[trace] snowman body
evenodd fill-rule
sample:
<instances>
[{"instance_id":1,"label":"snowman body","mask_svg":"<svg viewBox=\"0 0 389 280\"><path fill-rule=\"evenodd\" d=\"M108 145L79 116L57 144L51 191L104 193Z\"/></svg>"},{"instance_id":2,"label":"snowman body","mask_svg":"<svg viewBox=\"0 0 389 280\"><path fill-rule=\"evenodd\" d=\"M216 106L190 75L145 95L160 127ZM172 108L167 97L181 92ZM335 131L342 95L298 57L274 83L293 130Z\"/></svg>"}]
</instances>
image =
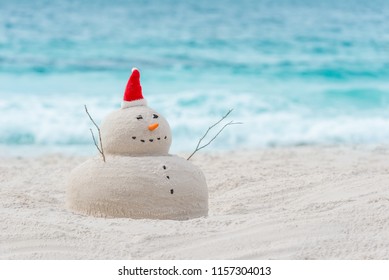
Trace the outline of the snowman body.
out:
<instances>
[{"instance_id":1,"label":"snowman body","mask_svg":"<svg viewBox=\"0 0 389 280\"><path fill-rule=\"evenodd\" d=\"M139 79L139 73L136 68L132 74L126 90L122 108L108 115L101 126L102 145L106 160L105 162L99 157L88 160L73 170L70 175L67 188L67 207L73 211L84 214L102 217L118 217L180 220L206 216L208 212L208 192L205 178L201 170L183 158L169 154L169 149L172 141L171 131L168 123L163 116L149 107L141 94L141 99L130 100Z\"/></svg>"},{"instance_id":2,"label":"snowman body","mask_svg":"<svg viewBox=\"0 0 389 280\"><path fill-rule=\"evenodd\" d=\"M105 164L100 158L90 159L74 170L70 179L68 193L68 206L77 212L100 217L118 217L183 220L207 215L208 205L208 197L205 179L201 171L187 161L177 156L153 156L137 157L119 156L107 156Z\"/></svg>"}]
</instances>

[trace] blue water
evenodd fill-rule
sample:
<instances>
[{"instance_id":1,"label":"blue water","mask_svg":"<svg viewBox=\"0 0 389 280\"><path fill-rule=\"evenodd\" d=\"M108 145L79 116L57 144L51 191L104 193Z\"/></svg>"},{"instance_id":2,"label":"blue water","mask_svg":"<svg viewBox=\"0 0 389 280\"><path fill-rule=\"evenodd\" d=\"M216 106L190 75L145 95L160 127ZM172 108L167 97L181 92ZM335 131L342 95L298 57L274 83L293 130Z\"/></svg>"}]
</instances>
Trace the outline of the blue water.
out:
<instances>
[{"instance_id":1,"label":"blue water","mask_svg":"<svg viewBox=\"0 0 389 280\"><path fill-rule=\"evenodd\" d=\"M125 86L132 67L140 68L144 95L150 106L166 116L173 130L173 151L191 151L204 131L230 108L234 109L229 119L244 122L240 126L228 127L209 149L236 149L275 146L353 144L389 144L389 1L380 0L328 1L263 1L259 0L221 1L196 0L92 1L0 0L0 145L1 149L40 150L51 149L95 152L89 132L90 122L83 109L85 103L98 123L111 111L119 107Z\"/></svg>"}]
</instances>

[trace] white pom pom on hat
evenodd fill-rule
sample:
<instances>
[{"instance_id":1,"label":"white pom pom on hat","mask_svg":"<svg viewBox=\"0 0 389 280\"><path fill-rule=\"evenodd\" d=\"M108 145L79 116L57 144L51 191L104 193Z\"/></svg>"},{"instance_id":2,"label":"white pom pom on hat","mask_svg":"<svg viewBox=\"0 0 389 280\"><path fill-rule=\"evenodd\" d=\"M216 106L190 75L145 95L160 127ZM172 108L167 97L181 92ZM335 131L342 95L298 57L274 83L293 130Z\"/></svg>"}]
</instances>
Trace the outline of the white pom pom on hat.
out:
<instances>
[{"instance_id":1,"label":"white pom pom on hat","mask_svg":"<svg viewBox=\"0 0 389 280\"><path fill-rule=\"evenodd\" d=\"M144 98L142 94L142 88L140 82L140 73L138 69L137 68L133 68L124 93L123 101L121 107L123 109L136 106L146 106L147 102Z\"/></svg>"}]
</instances>

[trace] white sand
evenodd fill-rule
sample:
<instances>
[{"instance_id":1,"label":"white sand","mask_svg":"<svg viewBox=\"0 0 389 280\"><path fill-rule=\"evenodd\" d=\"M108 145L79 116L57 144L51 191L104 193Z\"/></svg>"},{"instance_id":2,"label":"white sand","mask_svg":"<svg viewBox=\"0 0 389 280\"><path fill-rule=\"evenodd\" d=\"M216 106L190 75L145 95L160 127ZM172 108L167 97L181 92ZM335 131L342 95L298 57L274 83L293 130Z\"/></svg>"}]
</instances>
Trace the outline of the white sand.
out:
<instances>
[{"instance_id":1,"label":"white sand","mask_svg":"<svg viewBox=\"0 0 389 280\"><path fill-rule=\"evenodd\" d=\"M389 259L389 148L323 148L301 147L303 148L272 149L249 152L207 155L199 154L194 157L193 163L201 167L206 176L210 192L209 217L185 221L167 221L93 218L74 214L64 209L65 195L65 181L71 169L87 158L54 155L37 158L0 158L0 259L7 259Z\"/></svg>"}]
</instances>

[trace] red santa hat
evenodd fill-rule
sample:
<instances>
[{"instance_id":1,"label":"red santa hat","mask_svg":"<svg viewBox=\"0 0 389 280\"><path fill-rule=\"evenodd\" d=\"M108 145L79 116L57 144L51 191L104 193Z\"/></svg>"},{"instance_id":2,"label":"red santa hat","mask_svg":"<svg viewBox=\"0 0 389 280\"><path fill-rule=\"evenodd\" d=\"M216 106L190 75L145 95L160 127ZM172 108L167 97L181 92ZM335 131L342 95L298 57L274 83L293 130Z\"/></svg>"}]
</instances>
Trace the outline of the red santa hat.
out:
<instances>
[{"instance_id":1,"label":"red santa hat","mask_svg":"<svg viewBox=\"0 0 389 280\"><path fill-rule=\"evenodd\" d=\"M135 106L145 106L147 105L147 101L143 98L142 92L142 88L140 82L140 73L138 69L133 67L132 72L132 73L128 81L125 91L121 108L123 109Z\"/></svg>"}]
</instances>

